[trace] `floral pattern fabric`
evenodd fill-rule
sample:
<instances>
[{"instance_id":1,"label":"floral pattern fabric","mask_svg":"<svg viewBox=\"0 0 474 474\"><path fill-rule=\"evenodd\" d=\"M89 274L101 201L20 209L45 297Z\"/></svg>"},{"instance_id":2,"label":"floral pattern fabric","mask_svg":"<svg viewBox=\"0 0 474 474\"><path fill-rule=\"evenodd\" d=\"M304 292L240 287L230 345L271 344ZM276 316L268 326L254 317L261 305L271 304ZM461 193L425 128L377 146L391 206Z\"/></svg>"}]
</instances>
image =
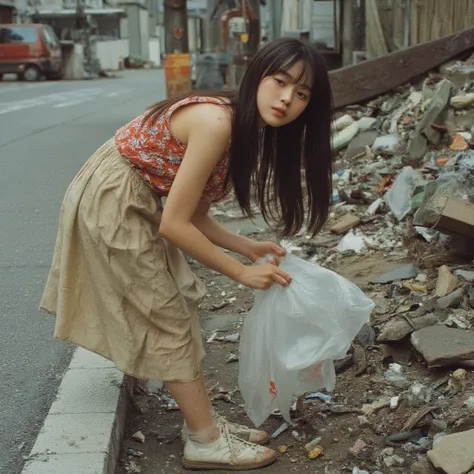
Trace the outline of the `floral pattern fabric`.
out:
<instances>
[{"instance_id":1,"label":"floral pattern fabric","mask_svg":"<svg viewBox=\"0 0 474 474\"><path fill-rule=\"evenodd\" d=\"M188 97L174 104L153 123L151 122L143 123L146 113L141 115L118 130L115 135L115 143L118 150L127 160L130 164L138 169L143 179L161 196L168 195L186 151L186 146L178 141L171 132L170 127L171 115L179 108L192 103L214 103L222 105L222 101L216 98L208 97ZM205 186L202 197L207 203L214 203L220 201L227 195L228 191L225 187L225 179L228 162L228 155L227 150L215 167Z\"/></svg>"}]
</instances>

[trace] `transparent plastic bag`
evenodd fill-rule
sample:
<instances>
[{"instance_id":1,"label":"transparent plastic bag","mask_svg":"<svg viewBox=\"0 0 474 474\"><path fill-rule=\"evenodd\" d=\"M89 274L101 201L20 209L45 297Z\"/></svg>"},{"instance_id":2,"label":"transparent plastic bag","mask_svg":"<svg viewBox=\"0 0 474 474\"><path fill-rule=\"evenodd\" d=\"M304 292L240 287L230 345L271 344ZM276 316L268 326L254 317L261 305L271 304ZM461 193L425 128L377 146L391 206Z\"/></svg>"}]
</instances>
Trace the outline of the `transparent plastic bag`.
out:
<instances>
[{"instance_id":1,"label":"transparent plastic bag","mask_svg":"<svg viewBox=\"0 0 474 474\"><path fill-rule=\"evenodd\" d=\"M285 288L275 284L269 290L256 292L254 306L245 319L240 346L239 388L244 399L248 416L259 427L275 409L279 410L286 421L290 422L290 408L294 397L324 388L331 392L335 385L335 373L333 361L344 357L353 340L364 324L368 322L374 303L354 284L333 272L289 254L280 262L280 267L291 275L292 283Z\"/></svg>"}]
</instances>

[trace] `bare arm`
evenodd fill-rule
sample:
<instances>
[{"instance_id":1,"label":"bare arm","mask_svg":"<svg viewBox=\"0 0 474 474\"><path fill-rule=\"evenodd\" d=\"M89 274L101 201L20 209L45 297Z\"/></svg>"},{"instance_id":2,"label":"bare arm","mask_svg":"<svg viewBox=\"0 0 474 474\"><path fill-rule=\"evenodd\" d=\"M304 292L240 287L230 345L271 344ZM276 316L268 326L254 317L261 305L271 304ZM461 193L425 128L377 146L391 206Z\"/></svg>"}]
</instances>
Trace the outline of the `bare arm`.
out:
<instances>
[{"instance_id":1,"label":"bare arm","mask_svg":"<svg viewBox=\"0 0 474 474\"><path fill-rule=\"evenodd\" d=\"M209 204L201 201L198 206L195 214L193 217L193 223L212 243L219 247L221 247L246 257L252 259L251 245L254 243L251 239L245 237L234 233L228 230L217 222L208 214Z\"/></svg>"},{"instance_id":2,"label":"bare arm","mask_svg":"<svg viewBox=\"0 0 474 474\"><path fill-rule=\"evenodd\" d=\"M276 282L286 287L290 279L287 274L275 266L268 264L259 265L260 268L246 267L214 245L204 233L198 229L193 219L196 214L206 183L213 170L228 144L231 130L230 119L224 110L217 106L208 104L189 106L176 120L175 125L182 131L187 144L186 152L169 194L163 213L160 228L160 234L200 263L250 287L263 289ZM223 244L231 246L222 239L222 233L208 233L214 235ZM230 238L239 248L242 240Z\"/></svg>"}]
</instances>

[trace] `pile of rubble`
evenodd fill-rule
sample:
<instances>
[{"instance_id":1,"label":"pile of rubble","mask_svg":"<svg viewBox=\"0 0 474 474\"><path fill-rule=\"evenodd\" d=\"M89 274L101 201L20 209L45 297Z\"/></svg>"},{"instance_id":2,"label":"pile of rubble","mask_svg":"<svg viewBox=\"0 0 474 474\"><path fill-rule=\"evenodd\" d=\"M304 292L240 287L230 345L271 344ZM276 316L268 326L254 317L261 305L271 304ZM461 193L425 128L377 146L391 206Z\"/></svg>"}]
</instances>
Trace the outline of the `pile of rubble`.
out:
<instances>
[{"instance_id":1,"label":"pile of rubble","mask_svg":"<svg viewBox=\"0 0 474 474\"><path fill-rule=\"evenodd\" d=\"M386 472L407 472L407 462L413 473L445 472L451 474L474 472L474 453L465 446L474 446L474 330L474 72L474 55L465 62L457 61L444 65L417 84L410 84L366 104L348 107L335 119L333 145L336 152L332 214L326 229L314 238L301 233L289 245L293 253L330 268L343 268L345 257L355 254L366 255L379 252L392 257L408 258L412 261L374 279L367 292L377 304L371 323L359 336L357 343L368 353L363 370L372 375L375 384L382 383L385 389L365 394L368 402L361 407L360 425L384 426L384 448L375 454L361 438L350 452L364 461L364 451L371 451L372 463L366 464ZM424 375L411 367L414 356L420 370L429 369ZM342 373L348 365L346 360L340 362L338 372ZM229 216L229 208L215 213ZM361 474L369 471L354 467L354 471ZM319 397L318 403L335 403ZM381 361L389 365L369 367ZM392 424L389 429L385 424L389 418Z\"/></svg>"},{"instance_id":2,"label":"pile of rubble","mask_svg":"<svg viewBox=\"0 0 474 474\"><path fill-rule=\"evenodd\" d=\"M335 119L333 141L336 152L333 203L330 218L324 230L314 237L302 232L286 244L290 251L304 258L342 273L348 262L359 264L371 259L398 261L389 272L379 271L362 289L377 303L369 324L361 331L346 358L336 363L338 381L335 393L317 392L301 397L293 407L294 423L289 427L275 414L269 422L275 427L273 437L282 456L281 471L368 474L410 473L417 474L474 474L474 405L474 54L469 60L448 63L416 83L406 85L366 104L348 107ZM238 358L239 333L244 315L252 305L251 292L204 268L210 294L200 309L207 314L225 313L235 323L226 331L204 328L214 373L222 378L211 393L214 402L237 408L244 424L244 409L234 401L239 391L222 388L236 383L231 367ZM275 238L260 216L253 222L242 220L233 200L229 199L211 211L228 229L248 235L260 234L260 238ZM165 411L176 410L176 403L162 391L158 393ZM144 462L141 469L132 471L128 463L123 472L149 472Z\"/></svg>"},{"instance_id":3,"label":"pile of rubble","mask_svg":"<svg viewBox=\"0 0 474 474\"><path fill-rule=\"evenodd\" d=\"M474 453L466 446L474 446L474 330L474 54L468 61L448 63L418 84L410 84L364 105L349 107L335 120L333 145L337 152L334 179L333 211L327 230L314 239L301 235L292 244L293 251L330 268L352 253L369 254L375 252L410 257L414 264L404 265L375 279L368 292L377 305L369 328L365 328L358 341L366 350L379 352L383 361L393 361L382 375L386 387L382 395L362 407L361 424L384 408L395 415L399 406L419 407L403 425L394 418L395 433L384 438L387 447L379 453L376 465L380 470L406 465L404 457L393 453L395 449L414 454L417 461L410 467L413 473L445 472L451 474L474 472ZM413 376L409 361L413 356L413 349L420 362L431 371L422 382ZM362 439L353 449L362 454L366 445ZM374 378L381 370L373 369ZM354 467L354 472L367 472ZM439 266L442 261L451 264Z\"/></svg>"}]
</instances>

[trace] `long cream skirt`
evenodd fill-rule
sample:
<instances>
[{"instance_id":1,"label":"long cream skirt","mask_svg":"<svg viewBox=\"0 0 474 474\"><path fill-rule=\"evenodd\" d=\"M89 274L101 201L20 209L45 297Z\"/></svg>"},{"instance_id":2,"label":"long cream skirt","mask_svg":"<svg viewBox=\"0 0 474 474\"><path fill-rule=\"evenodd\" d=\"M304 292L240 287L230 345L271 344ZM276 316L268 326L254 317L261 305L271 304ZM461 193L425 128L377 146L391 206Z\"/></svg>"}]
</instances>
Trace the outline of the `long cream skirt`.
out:
<instances>
[{"instance_id":1,"label":"long cream skirt","mask_svg":"<svg viewBox=\"0 0 474 474\"><path fill-rule=\"evenodd\" d=\"M119 153L112 138L100 148L84 165L67 190L61 209L58 234L52 265L46 285L40 307L56 316L55 337L69 341L112 360L120 370L137 378L170 381L192 381L198 378L200 365L204 352L197 308L206 292L204 285L192 272L181 252L158 234L162 208L161 200Z\"/></svg>"}]
</instances>

